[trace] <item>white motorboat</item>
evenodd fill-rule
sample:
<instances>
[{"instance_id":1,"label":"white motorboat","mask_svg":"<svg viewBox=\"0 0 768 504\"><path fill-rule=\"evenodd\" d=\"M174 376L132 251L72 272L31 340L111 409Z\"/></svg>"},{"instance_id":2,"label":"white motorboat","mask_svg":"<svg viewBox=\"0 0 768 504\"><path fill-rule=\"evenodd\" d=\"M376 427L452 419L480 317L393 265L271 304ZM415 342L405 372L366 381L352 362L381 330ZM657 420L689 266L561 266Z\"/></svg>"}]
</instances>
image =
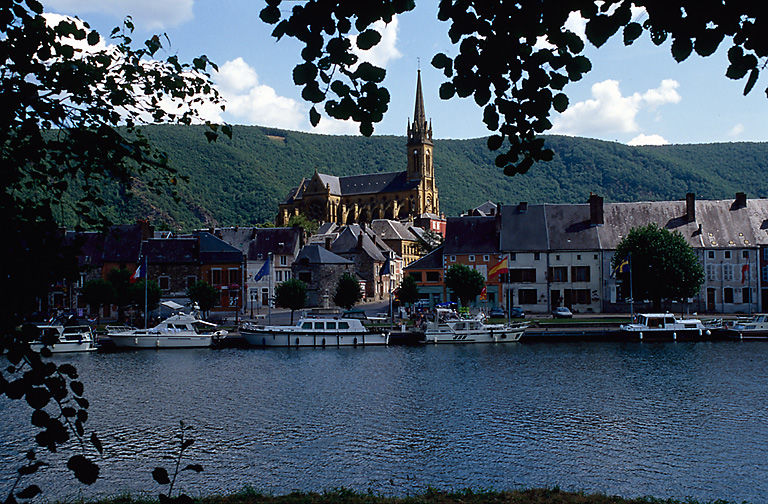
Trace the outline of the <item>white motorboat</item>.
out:
<instances>
[{"instance_id":1,"label":"white motorboat","mask_svg":"<svg viewBox=\"0 0 768 504\"><path fill-rule=\"evenodd\" d=\"M733 324L724 324L720 330L726 337L734 339L768 339L768 314L757 314L750 318L745 320L740 320Z\"/></svg>"},{"instance_id":2,"label":"white motorboat","mask_svg":"<svg viewBox=\"0 0 768 504\"><path fill-rule=\"evenodd\" d=\"M635 323L620 325L620 333L624 336L634 340L694 340L709 339L712 334L711 329L706 326L698 319L678 319L671 313L647 313L645 314L637 314Z\"/></svg>"},{"instance_id":3,"label":"white motorboat","mask_svg":"<svg viewBox=\"0 0 768 504\"><path fill-rule=\"evenodd\" d=\"M426 323L425 336L426 343L450 343L454 344L475 343L495 343L516 342L520 340L528 324L526 323L485 324L481 317L469 319L457 317L453 310L442 308L436 308L434 315L434 320Z\"/></svg>"},{"instance_id":4,"label":"white motorboat","mask_svg":"<svg viewBox=\"0 0 768 504\"><path fill-rule=\"evenodd\" d=\"M360 319L349 318L303 317L293 326L276 325L262 326L249 323L243 324L240 328L241 335L251 346L270 347L319 347L384 345L388 344L388 334L371 331L365 327Z\"/></svg>"},{"instance_id":5,"label":"white motorboat","mask_svg":"<svg viewBox=\"0 0 768 504\"><path fill-rule=\"evenodd\" d=\"M37 341L31 343L31 348L38 352L46 345L53 353L82 352L95 351L97 348L94 335L89 325L70 325L49 324L36 326L40 331L40 336Z\"/></svg>"},{"instance_id":6,"label":"white motorboat","mask_svg":"<svg viewBox=\"0 0 768 504\"><path fill-rule=\"evenodd\" d=\"M164 320L154 327L146 329L137 329L122 327L108 328L107 336L118 348L153 348L157 349L172 348L201 348L210 347L217 341L227 335L227 330L217 330L217 325L198 318L195 314L177 313Z\"/></svg>"}]
</instances>

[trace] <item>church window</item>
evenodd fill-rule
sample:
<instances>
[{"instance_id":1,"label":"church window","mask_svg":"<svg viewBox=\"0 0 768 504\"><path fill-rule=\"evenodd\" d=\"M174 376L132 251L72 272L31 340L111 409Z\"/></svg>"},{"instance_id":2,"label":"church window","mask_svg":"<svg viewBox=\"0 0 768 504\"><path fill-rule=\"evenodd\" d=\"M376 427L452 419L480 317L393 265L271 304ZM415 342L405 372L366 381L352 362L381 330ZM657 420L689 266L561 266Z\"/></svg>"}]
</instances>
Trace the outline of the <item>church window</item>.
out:
<instances>
[{"instance_id":1,"label":"church window","mask_svg":"<svg viewBox=\"0 0 768 504\"><path fill-rule=\"evenodd\" d=\"M469 262L474 262L475 260L475 255L469 255L469 259L468 257Z\"/></svg>"}]
</instances>

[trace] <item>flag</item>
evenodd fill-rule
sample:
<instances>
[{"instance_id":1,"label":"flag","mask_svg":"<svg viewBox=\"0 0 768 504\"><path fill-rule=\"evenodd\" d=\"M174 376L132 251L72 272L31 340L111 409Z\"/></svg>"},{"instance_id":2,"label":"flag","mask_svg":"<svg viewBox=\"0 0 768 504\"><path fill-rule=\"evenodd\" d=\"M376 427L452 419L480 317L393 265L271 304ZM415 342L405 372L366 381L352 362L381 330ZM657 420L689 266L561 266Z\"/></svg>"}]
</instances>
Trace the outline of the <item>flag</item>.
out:
<instances>
[{"instance_id":1,"label":"flag","mask_svg":"<svg viewBox=\"0 0 768 504\"><path fill-rule=\"evenodd\" d=\"M263 265L260 269L255 275L253 279L254 283L258 281L263 277L269 274L270 268L270 260L268 256L267 259Z\"/></svg>"},{"instance_id":2,"label":"flag","mask_svg":"<svg viewBox=\"0 0 768 504\"><path fill-rule=\"evenodd\" d=\"M507 256L504 259L492 267L488 272L488 277L490 278L494 276L498 275L502 273L507 273L509 270L509 261Z\"/></svg>"},{"instance_id":3,"label":"flag","mask_svg":"<svg viewBox=\"0 0 768 504\"><path fill-rule=\"evenodd\" d=\"M138 279L145 278L146 274L145 265L140 263L135 272L131 275L130 279L130 283L135 283Z\"/></svg>"},{"instance_id":4,"label":"flag","mask_svg":"<svg viewBox=\"0 0 768 504\"><path fill-rule=\"evenodd\" d=\"M390 259L388 258L380 271L379 275L382 276L386 275L390 275L391 273Z\"/></svg>"},{"instance_id":5,"label":"flag","mask_svg":"<svg viewBox=\"0 0 768 504\"><path fill-rule=\"evenodd\" d=\"M742 267L742 285L746 281L749 275L749 264L744 264Z\"/></svg>"}]
</instances>

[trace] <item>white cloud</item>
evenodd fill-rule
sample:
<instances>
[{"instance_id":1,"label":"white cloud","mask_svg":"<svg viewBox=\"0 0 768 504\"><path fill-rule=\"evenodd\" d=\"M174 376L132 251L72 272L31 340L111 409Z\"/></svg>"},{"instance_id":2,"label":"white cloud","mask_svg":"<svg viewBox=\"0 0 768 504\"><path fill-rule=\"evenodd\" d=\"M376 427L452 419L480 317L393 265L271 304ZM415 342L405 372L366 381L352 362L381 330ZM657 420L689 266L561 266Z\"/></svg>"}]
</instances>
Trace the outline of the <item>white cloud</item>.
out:
<instances>
[{"instance_id":1,"label":"white cloud","mask_svg":"<svg viewBox=\"0 0 768 504\"><path fill-rule=\"evenodd\" d=\"M635 93L629 96L623 96L619 88L619 82L615 80L607 80L593 84L591 90L593 99L587 100L573 104L565 111L554 119L552 132L569 135L587 135L594 136L602 134L629 133L634 132L640 129L636 121L637 115L643 107L654 109L666 103L676 103L682 100L676 89L679 85L675 80L665 79L659 87L642 93Z\"/></svg>"},{"instance_id":2,"label":"white cloud","mask_svg":"<svg viewBox=\"0 0 768 504\"><path fill-rule=\"evenodd\" d=\"M333 135L359 135L359 125L351 120L343 121L335 119L322 115L321 119L317 126L310 131L314 133Z\"/></svg>"},{"instance_id":3,"label":"white cloud","mask_svg":"<svg viewBox=\"0 0 768 504\"><path fill-rule=\"evenodd\" d=\"M133 19L134 23L149 30L162 29L169 27L177 26L193 19L193 12L194 0L45 0L46 7L50 10L56 10L61 12L82 14L87 13L96 13L109 15L121 20L126 16L130 15Z\"/></svg>"},{"instance_id":4,"label":"white cloud","mask_svg":"<svg viewBox=\"0 0 768 504\"><path fill-rule=\"evenodd\" d=\"M743 124L739 123L738 123L732 127L728 134L728 136L733 137L739 137L744 130L744 128Z\"/></svg>"},{"instance_id":5,"label":"white cloud","mask_svg":"<svg viewBox=\"0 0 768 504\"><path fill-rule=\"evenodd\" d=\"M667 140L661 136L657 134L647 135L643 134L639 134L628 142L627 144L632 146L643 145L666 145L670 143Z\"/></svg>"},{"instance_id":6,"label":"white cloud","mask_svg":"<svg viewBox=\"0 0 768 504\"><path fill-rule=\"evenodd\" d=\"M386 24L382 21L375 22L371 27L380 33L382 37L378 44L369 50L363 51L357 48L356 41L356 36L350 37L352 44L352 52L357 55L361 62L365 61L382 68L386 68L389 61L402 57L402 53L397 49L398 25L398 20L396 15L391 22Z\"/></svg>"}]
</instances>

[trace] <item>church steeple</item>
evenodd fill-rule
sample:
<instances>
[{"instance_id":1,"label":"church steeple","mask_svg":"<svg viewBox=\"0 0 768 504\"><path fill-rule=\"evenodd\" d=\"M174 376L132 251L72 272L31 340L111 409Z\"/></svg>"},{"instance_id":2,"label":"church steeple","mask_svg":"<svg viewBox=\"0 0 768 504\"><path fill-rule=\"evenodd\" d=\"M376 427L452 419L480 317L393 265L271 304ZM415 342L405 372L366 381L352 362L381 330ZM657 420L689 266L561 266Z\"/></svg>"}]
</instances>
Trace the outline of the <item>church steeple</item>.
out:
<instances>
[{"instance_id":1,"label":"church steeple","mask_svg":"<svg viewBox=\"0 0 768 504\"><path fill-rule=\"evenodd\" d=\"M432 132L431 123L427 123L424 107L424 103L419 69L417 73L416 97L414 111L414 119L412 124L407 128L408 145L425 144L432 145Z\"/></svg>"}]
</instances>

